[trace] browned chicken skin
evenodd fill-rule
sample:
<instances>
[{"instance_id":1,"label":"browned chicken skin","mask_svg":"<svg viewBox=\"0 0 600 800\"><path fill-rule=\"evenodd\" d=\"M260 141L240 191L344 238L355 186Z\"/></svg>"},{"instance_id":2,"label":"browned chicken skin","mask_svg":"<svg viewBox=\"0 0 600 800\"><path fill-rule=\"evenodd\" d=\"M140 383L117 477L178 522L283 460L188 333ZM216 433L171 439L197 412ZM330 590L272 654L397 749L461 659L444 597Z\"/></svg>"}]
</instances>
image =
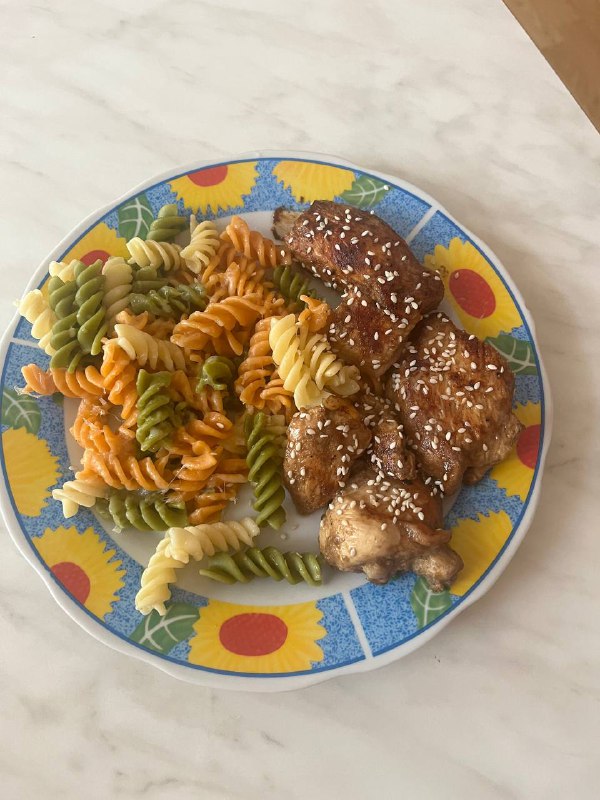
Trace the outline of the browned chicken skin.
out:
<instances>
[{"instance_id":1,"label":"browned chicken skin","mask_svg":"<svg viewBox=\"0 0 600 800\"><path fill-rule=\"evenodd\" d=\"M442 529L441 499L432 496L420 480L409 482L382 480L370 469L366 468L350 479L350 484L335 497L322 518L320 529L320 549L326 561L332 566L342 571L363 572L373 583L385 583L397 573L410 571L425 578L433 591L441 591L449 587L463 565L462 558L447 545L452 534Z\"/></svg>"},{"instance_id":2,"label":"browned chicken skin","mask_svg":"<svg viewBox=\"0 0 600 800\"><path fill-rule=\"evenodd\" d=\"M479 480L488 468L504 459L512 448L522 428L512 411L514 376L504 358L490 345L459 329L442 312L426 317L417 329L398 369L391 376L387 385L387 393L402 421L409 445L414 450L421 469L440 483L448 495L457 492L464 478L467 483Z\"/></svg>"},{"instance_id":3,"label":"browned chicken skin","mask_svg":"<svg viewBox=\"0 0 600 800\"><path fill-rule=\"evenodd\" d=\"M284 482L299 512L303 514L308 514L326 505L345 482L351 467L368 446L371 436L356 409L347 401L334 396L330 396L325 399L322 407L316 407L298 412L293 417L288 428L286 449L283 466Z\"/></svg>"}]
</instances>

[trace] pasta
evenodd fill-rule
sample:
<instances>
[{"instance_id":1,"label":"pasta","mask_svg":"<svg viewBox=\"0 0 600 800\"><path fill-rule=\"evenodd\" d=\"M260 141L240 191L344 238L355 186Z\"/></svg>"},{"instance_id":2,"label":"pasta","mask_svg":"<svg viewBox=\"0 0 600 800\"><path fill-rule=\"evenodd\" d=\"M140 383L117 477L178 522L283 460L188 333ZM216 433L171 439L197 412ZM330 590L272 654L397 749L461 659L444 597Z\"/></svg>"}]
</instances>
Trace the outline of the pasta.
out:
<instances>
[{"instance_id":1,"label":"pasta","mask_svg":"<svg viewBox=\"0 0 600 800\"><path fill-rule=\"evenodd\" d=\"M198 224L194 216L190 221L191 242L181 251L181 257L185 260L188 267L191 271L197 274L206 269L215 255L219 247L219 240L217 228L213 222L209 221L204 221Z\"/></svg>"},{"instance_id":2,"label":"pasta","mask_svg":"<svg viewBox=\"0 0 600 800\"><path fill-rule=\"evenodd\" d=\"M77 286L75 281L63 282L57 275L50 279L48 286L49 304L56 318L51 330L50 343L53 353L50 363L51 368L67 368L71 373L75 370L83 355L77 336L77 307L75 301Z\"/></svg>"},{"instance_id":3,"label":"pasta","mask_svg":"<svg viewBox=\"0 0 600 800\"><path fill-rule=\"evenodd\" d=\"M115 329L118 344L132 360L136 360L142 368L147 364L154 370L160 365L168 370L179 369L185 369L185 358L183 350L174 342L160 340L130 325L116 324Z\"/></svg>"},{"instance_id":4,"label":"pasta","mask_svg":"<svg viewBox=\"0 0 600 800\"><path fill-rule=\"evenodd\" d=\"M211 556L220 551L225 551L229 549L238 549L244 545L250 545L260 531L259 526L249 516L237 521L220 522L184 527L172 527L167 533L167 545L165 551L166 555L181 563L188 563L189 559L200 560L206 556Z\"/></svg>"},{"instance_id":5,"label":"pasta","mask_svg":"<svg viewBox=\"0 0 600 800\"><path fill-rule=\"evenodd\" d=\"M106 315L106 310L103 303L105 278L102 273L102 262L99 260L88 266L79 261L75 266L74 272L77 289L75 297L75 303L77 307L77 339L84 354L98 355L102 348L102 339L107 332Z\"/></svg>"},{"instance_id":6,"label":"pasta","mask_svg":"<svg viewBox=\"0 0 600 800\"><path fill-rule=\"evenodd\" d=\"M223 583L248 582L256 577L268 577L278 581L285 579L289 584L296 584L302 581L312 586L322 585L320 558L312 553L301 554L296 552L283 553L275 547L262 548L252 547L233 554L219 553L212 557L205 568L200 569L200 575Z\"/></svg>"},{"instance_id":7,"label":"pasta","mask_svg":"<svg viewBox=\"0 0 600 800\"><path fill-rule=\"evenodd\" d=\"M151 494L143 495L131 492L114 492L106 499L102 500L97 503L98 514L113 521L116 532L128 527L144 531L164 531L173 526L185 526L188 520L185 506L182 502L166 501L161 494Z\"/></svg>"},{"instance_id":8,"label":"pasta","mask_svg":"<svg viewBox=\"0 0 600 800\"><path fill-rule=\"evenodd\" d=\"M247 257L257 261L262 268L278 266L291 263L291 257L287 248L282 245L277 245L271 240L263 236L258 231L251 231L247 223L238 216L234 216L222 235L221 239L232 244L236 250Z\"/></svg>"},{"instance_id":9,"label":"pasta","mask_svg":"<svg viewBox=\"0 0 600 800\"><path fill-rule=\"evenodd\" d=\"M62 503L63 516L67 519L73 516L78 512L80 507L90 508L93 507L99 498L104 498L108 493L108 488L103 482L97 479L83 480L78 479L71 481L67 481L61 488L52 490L52 498Z\"/></svg>"},{"instance_id":10,"label":"pasta","mask_svg":"<svg viewBox=\"0 0 600 800\"><path fill-rule=\"evenodd\" d=\"M19 312L32 326L31 334L35 339L39 340L39 345L47 354L52 355L54 351L50 344L52 328L56 321L56 317L43 294L39 289L34 289L26 294L20 302L18 308Z\"/></svg>"},{"instance_id":11,"label":"pasta","mask_svg":"<svg viewBox=\"0 0 600 800\"><path fill-rule=\"evenodd\" d=\"M178 233L182 233L188 223L184 217L179 215L176 204L168 204L161 207L156 218L151 224L146 239L161 242L169 242L173 240Z\"/></svg>"},{"instance_id":12,"label":"pasta","mask_svg":"<svg viewBox=\"0 0 600 800\"><path fill-rule=\"evenodd\" d=\"M171 373L165 372L149 373L142 368L137 375L136 386L138 396L137 405L137 423L136 438L143 451L155 452L162 447L167 446L175 428L179 426L181 422L167 391L171 381Z\"/></svg>"},{"instance_id":13,"label":"pasta","mask_svg":"<svg viewBox=\"0 0 600 800\"><path fill-rule=\"evenodd\" d=\"M281 436L278 431L271 427L267 416L260 412L246 417L245 430L248 451L246 460L249 468L248 479L253 484L255 500L253 507L257 514L256 523L260 526L267 524L278 530L287 518L282 504L285 498L281 475L283 458L281 443Z\"/></svg>"},{"instance_id":14,"label":"pasta","mask_svg":"<svg viewBox=\"0 0 600 800\"><path fill-rule=\"evenodd\" d=\"M90 366L70 372L64 369L55 368L45 371L35 364L30 364L23 367L21 371L26 383L23 392L28 393L33 393L44 396L51 395L58 392L65 397L72 398L90 399L101 396L104 390L104 379L95 366Z\"/></svg>"},{"instance_id":15,"label":"pasta","mask_svg":"<svg viewBox=\"0 0 600 800\"><path fill-rule=\"evenodd\" d=\"M107 329L113 331L115 320L118 314L129 307L133 275L132 266L120 257L111 257L106 262L102 270L105 279L103 303L105 309Z\"/></svg>"},{"instance_id":16,"label":"pasta","mask_svg":"<svg viewBox=\"0 0 600 800\"><path fill-rule=\"evenodd\" d=\"M127 243L127 247L131 256L130 263L138 265L140 267L151 267L157 269L161 268L166 272L180 268L182 262L180 253L182 247L167 242L145 241L136 236Z\"/></svg>"},{"instance_id":17,"label":"pasta","mask_svg":"<svg viewBox=\"0 0 600 800\"><path fill-rule=\"evenodd\" d=\"M171 318L178 318L193 311L205 309L208 301L203 287L197 284L183 285L175 286L166 285L158 289L152 289L144 293L133 293L129 299L129 305L134 313L138 315L145 312L152 314L156 317Z\"/></svg>"},{"instance_id":18,"label":"pasta","mask_svg":"<svg viewBox=\"0 0 600 800\"><path fill-rule=\"evenodd\" d=\"M256 295L250 295L242 298L230 297L218 303L211 302L204 312L194 312L187 320L183 320L176 325L171 338L171 342L182 347L194 350L202 350L210 340L214 343L223 337L230 355L240 355L243 350L243 340L235 329L246 328L255 322L261 311L259 299Z\"/></svg>"},{"instance_id":19,"label":"pasta","mask_svg":"<svg viewBox=\"0 0 600 800\"><path fill-rule=\"evenodd\" d=\"M233 217L221 237L214 222L190 220L190 242L182 247L173 241L183 239L187 222L174 203L161 207L144 240L138 236L127 243L130 259L109 255L88 265L80 261L50 263L47 289L28 291L18 308L31 324L33 336L50 358L49 366L32 363L22 367L25 393L47 396L56 393L79 403L70 432L84 453L73 478L51 492L68 518L81 509L93 509L115 533L128 529L166 532L143 573L135 607L142 613L165 613L178 570L187 561L213 557L200 574L225 583L246 582L257 576L316 585L322 580L317 556L252 546L262 527L280 528L286 519L282 470L287 423L298 409L321 403L328 393L351 394L357 390L357 372L335 356L324 333L330 310L292 265L289 250L253 230L239 217ZM221 519L246 483L252 484L254 518Z\"/></svg>"},{"instance_id":20,"label":"pasta","mask_svg":"<svg viewBox=\"0 0 600 800\"><path fill-rule=\"evenodd\" d=\"M176 579L176 570L182 567L183 563L174 559L167 555L166 551L170 541L167 534L158 545L141 577L141 587L135 598L135 608L145 616L155 609L161 615L166 615L166 608L165 603L170 599L171 595L169 584L174 583Z\"/></svg>"}]
</instances>

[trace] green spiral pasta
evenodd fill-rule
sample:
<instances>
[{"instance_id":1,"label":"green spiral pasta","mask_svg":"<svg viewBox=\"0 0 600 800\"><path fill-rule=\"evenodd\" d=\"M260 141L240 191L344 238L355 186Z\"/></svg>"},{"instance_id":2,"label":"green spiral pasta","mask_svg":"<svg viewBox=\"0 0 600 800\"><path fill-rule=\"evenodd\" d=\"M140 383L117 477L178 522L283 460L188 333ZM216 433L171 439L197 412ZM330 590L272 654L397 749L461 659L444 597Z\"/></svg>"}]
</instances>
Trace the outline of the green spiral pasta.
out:
<instances>
[{"instance_id":1,"label":"green spiral pasta","mask_svg":"<svg viewBox=\"0 0 600 800\"><path fill-rule=\"evenodd\" d=\"M316 291L310 287L307 279L298 271L288 265L286 266L279 266L274 269L273 276L273 281L276 286L292 308L304 307L304 303L300 299L300 295L306 295L310 297L317 297Z\"/></svg>"},{"instance_id":2,"label":"green spiral pasta","mask_svg":"<svg viewBox=\"0 0 600 800\"><path fill-rule=\"evenodd\" d=\"M278 530L287 518L282 504L285 498L285 491L283 487L281 474L283 460L280 436L270 428L267 415L260 412L246 416L244 430L247 446L247 454L246 459L249 470L248 480L253 484L255 501L253 507L257 514L256 523L260 526L267 524Z\"/></svg>"},{"instance_id":3,"label":"green spiral pasta","mask_svg":"<svg viewBox=\"0 0 600 800\"><path fill-rule=\"evenodd\" d=\"M203 311L208 303L203 287L199 284L195 285L180 284L176 286L165 285L158 289L152 289L145 294L141 293L132 294L129 299L129 305L135 315L147 311L157 317L180 319L184 314L188 314L196 310Z\"/></svg>"},{"instance_id":4,"label":"green spiral pasta","mask_svg":"<svg viewBox=\"0 0 600 800\"><path fill-rule=\"evenodd\" d=\"M77 308L77 320L78 326L77 337L82 350L85 354L98 355L102 349L102 339L107 332L106 311L103 303L105 279L102 273L103 262L97 259L91 266L78 261L74 269L75 282L77 286L75 301Z\"/></svg>"},{"instance_id":5,"label":"green spiral pasta","mask_svg":"<svg viewBox=\"0 0 600 800\"><path fill-rule=\"evenodd\" d=\"M177 234L181 232L186 227L188 223L186 218L179 215L177 205L175 204L167 204L160 209L155 220L151 224L146 239L162 242L169 242L173 240Z\"/></svg>"},{"instance_id":6,"label":"green spiral pasta","mask_svg":"<svg viewBox=\"0 0 600 800\"><path fill-rule=\"evenodd\" d=\"M171 381L171 373L165 371L153 373L149 373L144 369L140 369L137 377L136 386L138 395L137 408L137 424L136 437L142 451L155 452L168 444L173 430L181 424L178 412L170 398L168 391Z\"/></svg>"},{"instance_id":7,"label":"green spiral pasta","mask_svg":"<svg viewBox=\"0 0 600 800\"><path fill-rule=\"evenodd\" d=\"M201 372L197 382L196 391L201 392L207 385L218 391L231 390L232 385L237 375L237 369L235 363L230 359L224 356L209 356L202 366Z\"/></svg>"},{"instance_id":8,"label":"green spiral pasta","mask_svg":"<svg viewBox=\"0 0 600 800\"><path fill-rule=\"evenodd\" d=\"M167 279L159 276L157 268L152 266L140 267L134 266L133 279L131 289L132 294L145 294L151 291L160 289L167 284Z\"/></svg>"},{"instance_id":9,"label":"green spiral pasta","mask_svg":"<svg viewBox=\"0 0 600 800\"><path fill-rule=\"evenodd\" d=\"M219 553L209 559L206 567L199 570L201 575L223 583L248 582L256 577L271 578L278 581L284 580L293 585L303 581L312 586L319 586L322 582L321 566L319 556L311 553L302 554L295 552L284 553L274 547L261 548L251 547L246 550L232 554Z\"/></svg>"},{"instance_id":10,"label":"green spiral pasta","mask_svg":"<svg viewBox=\"0 0 600 800\"><path fill-rule=\"evenodd\" d=\"M57 275L49 279L48 290L49 304L56 317L51 330L50 345L54 353L50 362L51 368L67 368L70 372L74 371L84 355L77 337L78 330L76 298L77 288L75 281L64 282Z\"/></svg>"},{"instance_id":11,"label":"green spiral pasta","mask_svg":"<svg viewBox=\"0 0 600 800\"><path fill-rule=\"evenodd\" d=\"M112 521L116 529L120 530L130 527L143 531L162 531L175 526L185 526L187 522L187 515L184 503L167 502L161 494L148 494L144 495L133 492L113 492L108 499L101 498L96 504L96 508L101 516Z\"/></svg>"}]
</instances>

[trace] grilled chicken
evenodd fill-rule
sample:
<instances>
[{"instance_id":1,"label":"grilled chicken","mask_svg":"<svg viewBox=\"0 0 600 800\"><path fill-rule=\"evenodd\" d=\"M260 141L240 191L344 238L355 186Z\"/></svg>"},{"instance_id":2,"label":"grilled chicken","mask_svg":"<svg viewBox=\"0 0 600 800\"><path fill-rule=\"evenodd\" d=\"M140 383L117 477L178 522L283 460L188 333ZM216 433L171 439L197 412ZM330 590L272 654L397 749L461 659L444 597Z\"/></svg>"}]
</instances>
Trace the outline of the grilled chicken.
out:
<instances>
[{"instance_id":1,"label":"grilled chicken","mask_svg":"<svg viewBox=\"0 0 600 800\"><path fill-rule=\"evenodd\" d=\"M285 240L290 234L293 226L297 218L300 216L301 212L279 207L274 211L273 218L273 224L272 231L275 238L281 240Z\"/></svg>"},{"instance_id":2,"label":"grilled chicken","mask_svg":"<svg viewBox=\"0 0 600 800\"><path fill-rule=\"evenodd\" d=\"M320 549L326 561L332 566L342 571L363 572L373 583L385 583L397 573L410 571L425 578L432 591L441 591L449 587L463 565L462 558L447 545L452 535L443 528L440 496L434 498L420 480L409 482L383 480L367 467L352 478L349 486L337 495L322 518L320 529Z\"/></svg>"},{"instance_id":3,"label":"grilled chicken","mask_svg":"<svg viewBox=\"0 0 600 800\"><path fill-rule=\"evenodd\" d=\"M345 481L352 465L369 445L371 435L361 419L360 413L349 402L333 395L326 398L322 407L316 407L295 413L288 428L286 449L283 466L284 482L299 512L303 514L309 514L327 504L338 490L345 485Z\"/></svg>"},{"instance_id":4,"label":"grilled chicken","mask_svg":"<svg viewBox=\"0 0 600 800\"><path fill-rule=\"evenodd\" d=\"M362 416L364 422L372 433L372 440L366 455L366 459L381 478L395 478L399 480L413 480L416 476L416 466L414 453L407 447L402 424L389 401L376 395L366 387L357 398L353 398L354 405Z\"/></svg>"},{"instance_id":5,"label":"grilled chicken","mask_svg":"<svg viewBox=\"0 0 600 800\"><path fill-rule=\"evenodd\" d=\"M409 446L413 448L421 469L437 481L447 494L455 493L463 482L475 482L480 479L488 468L504 459L512 448L523 426L512 413L514 376L504 358L490 345L459 329L442 312L429 316L419 325L398 369L391 376L387 385L387 393L402 421Z\"/></svg>"},{"instance_id":6,"label":"grilled chicken","mask_svg":"<svg viewBox=\"0 0 600 800\"><path fill-rule=\"evenodd\" d=\"M341 290L350 287L358 301L371 299L394 322L403 330L405 337L422 316L437 307L443 296L443 285L438 273L421 266L404 240L388 225L375 215L349 206L326 201L316 201L296 219L287 240L295 258L301 261L328 285Z\"/></svg>"}]
</instances>

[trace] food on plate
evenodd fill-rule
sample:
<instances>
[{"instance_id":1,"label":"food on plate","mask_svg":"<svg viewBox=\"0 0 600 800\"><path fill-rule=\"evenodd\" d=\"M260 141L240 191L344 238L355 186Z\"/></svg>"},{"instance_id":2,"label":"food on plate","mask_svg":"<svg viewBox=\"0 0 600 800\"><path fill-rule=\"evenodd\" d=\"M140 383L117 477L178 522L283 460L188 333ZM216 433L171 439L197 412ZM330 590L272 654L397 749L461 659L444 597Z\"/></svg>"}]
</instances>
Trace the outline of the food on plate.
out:
<instances>
[{"instance_id":1,"label":"food on plate","mask_svg":"<svg viewBox=\"0 0 600 800\"><path fill-rule=\"evenodd\" d=\"M68 518L82 509L94 509L119 536L130 528L163 534L142 576L136 606L141 613L165 613L177 575L187 562L200 562L200 575L223 583L245 583L258 576L317 586L322 582L322 559L337 570L363 572L369 580L380 584L407 570L423 577L434 592L448 588L463 565L443 527L441 498L476 480L509 453L522 427L511 411L515 378L496 349L459 329L437 309L444 292L439 273L421 266L402 237L375 214L329 201L315 201L306 211L278 208L274 215L275 241L250 228L244 219L234 216L221 233L214 222L181 215L174 203L159 209L146 237L128 241L129 260L116 255L87 264L51 262L47 288L30 291L19 306L48 357L47 366L25 365L22 391L43 396L58 392L79 405L71 432L83 451L80 468L53 493ZM324 509L319 536L321 555L262 546L264 528L285 531L287 494L301 515ZM241 485L252 485L254 517L226 518ZM322 300L327 286L339 292L337 301Z\"/></svg>"}]
</instances>

